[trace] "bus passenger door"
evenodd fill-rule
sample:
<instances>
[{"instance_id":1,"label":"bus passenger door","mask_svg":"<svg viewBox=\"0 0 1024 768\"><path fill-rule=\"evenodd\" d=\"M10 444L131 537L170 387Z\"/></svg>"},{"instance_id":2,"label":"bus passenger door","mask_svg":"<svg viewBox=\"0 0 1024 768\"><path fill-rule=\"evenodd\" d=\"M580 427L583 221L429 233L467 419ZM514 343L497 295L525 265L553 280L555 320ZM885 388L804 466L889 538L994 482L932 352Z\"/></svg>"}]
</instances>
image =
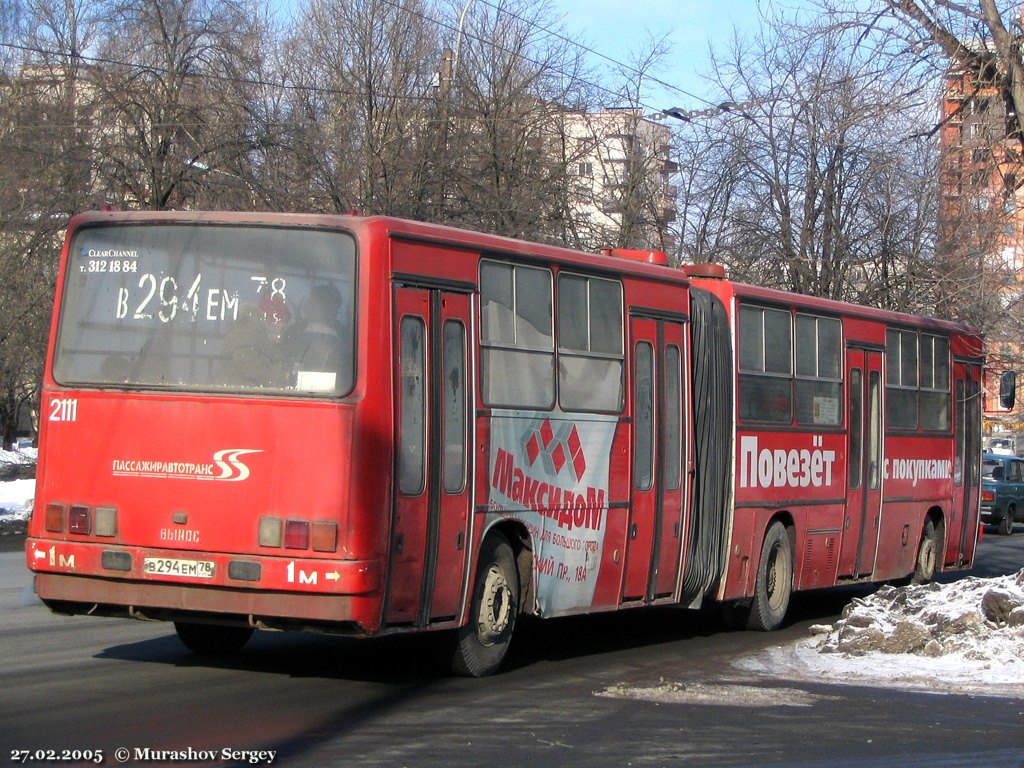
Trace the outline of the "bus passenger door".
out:
<instances>
[{"instance_id":1,"label":"bus passenger door","mask_svg":"<svg viewBox=\"0 0 1024 768\"><path fill-rule=\"evenodd\" d=\"M465 294L429 288L395 287L394 334L395 476L385 623L422 625L453 620L458 616L466 576L471 497L469 484L472 431L469 406L473 391L469 355L470 297Z\"/></svg>"},{"instance_id":2,"label":"bus passenger door","mask_svg":"<svg viewBox=\"0 0 1024 768\"><path fill-rule=\"evenodd\" d=\"M981 447L981 365L956 358L954 362L954 425L953 502L943 563L960 565L973 561L978 526Z\"/></svg>"},{"instance_id":3,"label":"bus passenger door","mask_svg":"<svg viewBox=\"0 0 1024 768\"><path fill-rule=\"evenodd\" d=\"M683 540L684 456L684 425L682 376L683 344L683 325L679 322L633 317L631 324L634 359L632 372L633 474L631 513L627 534L625 573L622 598L624 602L642 600L650 602L673 597L678 581Z\"/></svg>"},{"instance_id":4,"label":"bus passenger door","mask_svg":"<svg viewBox=\"0 0 1024 768\"><path fill-rule=\"evenodd\" d=\"M838 573L840 577L847 576L857 577L872 574L879 534L882 492L882 354L878 350L850 347L847 354L848 410L848 490Z\"/></svg>"}]
</instances>

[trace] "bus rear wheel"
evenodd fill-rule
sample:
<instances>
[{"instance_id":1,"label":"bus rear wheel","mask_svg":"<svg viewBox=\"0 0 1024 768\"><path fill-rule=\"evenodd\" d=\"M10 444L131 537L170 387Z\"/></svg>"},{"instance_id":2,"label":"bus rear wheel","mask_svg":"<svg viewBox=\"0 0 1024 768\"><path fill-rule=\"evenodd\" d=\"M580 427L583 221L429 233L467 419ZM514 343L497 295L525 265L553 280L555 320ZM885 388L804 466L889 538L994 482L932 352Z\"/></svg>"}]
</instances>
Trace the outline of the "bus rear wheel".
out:
<instances>
[{"instance_id":1,"label":"bus rear wheel","mask_svg":"<svg viewBox=\"0 0 1024 768\"><path fill-rule=\"evenodd\" d=\"M519 610L519 584L514 555L511 547L502 535L488 537L481 550L475 582L469 622L458 630L457 644L452 663L452 671L462 676L480 677L492 674L498 670L508 651Z\"/></svg>"},{"instance_id":2,"label":"bus rear wheel","mask_svg":"<svg viewBox=\"0 0 1024 768\"><path fill-rule=\"evenodd\" d=\"M251 627L228 626L185 622L174 622L175 629L180 640L189 649L195 653L202 655L225 655L234 653L240 650L252 636L254 631Z\"/></svg>"},{"instance_id":3,"label":"bus rear wheel","mask_svg":"<svg viewBox=\"0 0 1024 768\"><path fill-rule=\"evenodd\" d=\"M933 579L936 572L940 548L939 535L932 520L926 521L919 547L914 570L911 580L912 584L927 584Z\"/></svg>"},{"instance_id":4,"label":"bus rear wheel","mask_svg":"<svg viewBox=\"0 0 1024 768\"><path fill-rule=\"evenodd\" d=\"M793 569L793 559L791 543L785 526L780 522L776 521L769 526L763 545L755 585L754 595L751 601L747 623L749 629L764 631L774 630L781 625L787 612L792 589Z\"/></svg>"}]
</instances>

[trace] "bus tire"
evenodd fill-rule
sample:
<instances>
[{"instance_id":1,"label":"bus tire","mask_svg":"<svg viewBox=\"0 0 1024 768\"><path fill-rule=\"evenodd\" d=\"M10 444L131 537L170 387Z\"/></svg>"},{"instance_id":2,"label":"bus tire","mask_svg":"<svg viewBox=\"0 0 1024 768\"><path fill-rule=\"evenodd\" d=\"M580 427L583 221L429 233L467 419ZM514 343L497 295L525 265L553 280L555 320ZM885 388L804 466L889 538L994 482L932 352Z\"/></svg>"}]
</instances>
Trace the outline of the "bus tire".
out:
<instances>
[{"instance_id":1,"label":"bus tire","mask_svg":"<svg viewBox=\"0 0 1024 768\"><path fill-rule=\"evenodd\" d=\"M492 674L498 670L508 651L519 608L518 576L512 548L502 535L494 535L487 538L481 549L468 623L458 630L456 650L452 660L452 671L461 676L480 677Z\"/></svg>"},{"instance_id":2,"label":"bus tire","mask_svg":"<svg viewBox=\"0 0 1024 768\"><path fill-rule=\"evenodd\" d=\"M227 626L186 622L174 622L175 629L180 640L189 650L201 655L224 655L236 653L246 644L253 634L254 630L250 627Z\"/></svg>"},{"instance_id":3,"label":"bus tire","mask_svg":"<svg viewBox=\"0 0 1024 768\"><path fill-rule=\"evenodd\" d=\"M1009 504L999 525L999 534L1008 536L1012 535L1015 519L1015 506Z\"/></svg>"},{"instance_id":4,"label":"bus tire","mask_svg":"<svg viewBox=\"0 0 1024 768\"><path fill-rule=\"evenodd\" d=\"M930 518L926 522L919 545L914 571L911 580L911 584L927 584L935 577L940 548L939 535L933 522Z\"/></svg>"},{"instance_id":5,"label":"bus tire","mask_svg":"<svg viewBox=\"0 0 1024 768\"><path fill-rule=\"evenodd\" d=\"M771 631L778 628L782 623L788 608L792 588L793 572L793 562L792 547L786 527L780 522L776 521L769 526L763 544L747 626L750 630Z\"/></svg>"}]
</instances>

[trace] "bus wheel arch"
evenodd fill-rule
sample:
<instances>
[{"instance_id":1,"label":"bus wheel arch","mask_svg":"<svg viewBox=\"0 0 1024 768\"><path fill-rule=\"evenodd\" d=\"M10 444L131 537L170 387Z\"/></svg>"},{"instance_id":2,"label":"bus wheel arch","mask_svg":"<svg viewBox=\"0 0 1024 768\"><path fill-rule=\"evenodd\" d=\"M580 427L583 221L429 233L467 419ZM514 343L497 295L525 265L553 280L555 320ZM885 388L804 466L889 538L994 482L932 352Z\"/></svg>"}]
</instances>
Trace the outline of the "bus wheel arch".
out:
<instances>
[{"instance_id":1,"label":"bus wheel arch","mask_svg":"<svg viewBox=\"0 0 1024 768\"><path fill-rule=\"evenodd\" d=\"M924 584L930 582L941 568L943 558L945 535L945 525L941 510L933 507L925 517L914 563L914 568L911 578L911 584Z\"/></svg>"},{"instance_id":2,"label":"bus wheel arch","mask_svg":"<svg viewBox=\"0 0 1024 768\"><path fill-rule=\"evenodd\" d=\"M499 669L508 651L522 602L520 566L515 549L504 530L488 531L481 545L472 583L468 621L457 630L456 645L451 664L452 671L462 676L481 677L492 674Z\"/></svg>"},{"instance_id":3,"label":"bus wheel arch","mask_svg":"<svg viewBox=\"0 0 1024 768\"><path fill-rule=\"evenodd\" d=\"M535 601L536 574L534 572L534 545L532 537L525 526L514 520L504 520L489 528L483 539L495 536L502 536L512 549L517 571L519 588L519 614L532 612Z\"/></svg>"},{"instance_id":4,"label":"bus wheel arch","mask_svg":"<svg viewBox=\"0 0 1024 768\"><path fill-rule=\"evenodd\" d=\"M794 538L795 530L792 519L786 514L775 515L769 523L765 531L756 574L753 594L747 619L747 628L762 631L771 631L778 628L784 621L793 589L795 556Z\"/></svg>"}]
</instances>

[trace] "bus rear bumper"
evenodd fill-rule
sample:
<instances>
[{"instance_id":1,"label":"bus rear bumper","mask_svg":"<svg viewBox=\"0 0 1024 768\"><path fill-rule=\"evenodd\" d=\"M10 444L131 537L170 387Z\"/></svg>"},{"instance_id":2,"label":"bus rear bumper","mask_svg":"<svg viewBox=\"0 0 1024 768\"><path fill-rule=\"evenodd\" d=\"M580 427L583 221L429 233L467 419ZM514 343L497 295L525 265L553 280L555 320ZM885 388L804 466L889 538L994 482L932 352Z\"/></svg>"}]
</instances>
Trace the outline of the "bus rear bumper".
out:
<instances>
[{"instance_id":1,"label":"bus rear bumper","mask_svg":"<svg viewBox=\"0 0 1024 768\"><path fill-rule=\"evenodd\" d=\"M322 630L371 635L380 628L380 575L377 561L364 560L292 559L286 557L242 556L223 553L155 549L29 538L26 547L27 565L36 574L36 593L55 612L166 620L207 620L272 628L313 628L319 624L330 624Z\"/></svg>"},{"instance_id":2,"label":"bus rear bumper","mask_svg":"<svg viewBox=\"0 0 1024 768\"><path fill-rule=\"evenodd\" d=\"M368 598L344 595L284 593L164 583L142 583L68 574L36 573L35 589L38 596L53 612L71 615L93 615L165 621L203 621L228 624L240 624L269 629L307 629L353 635L372 635L378 627L372 616L379 615L379 606L371 605Z\"/></svg>"}]
</instances>

